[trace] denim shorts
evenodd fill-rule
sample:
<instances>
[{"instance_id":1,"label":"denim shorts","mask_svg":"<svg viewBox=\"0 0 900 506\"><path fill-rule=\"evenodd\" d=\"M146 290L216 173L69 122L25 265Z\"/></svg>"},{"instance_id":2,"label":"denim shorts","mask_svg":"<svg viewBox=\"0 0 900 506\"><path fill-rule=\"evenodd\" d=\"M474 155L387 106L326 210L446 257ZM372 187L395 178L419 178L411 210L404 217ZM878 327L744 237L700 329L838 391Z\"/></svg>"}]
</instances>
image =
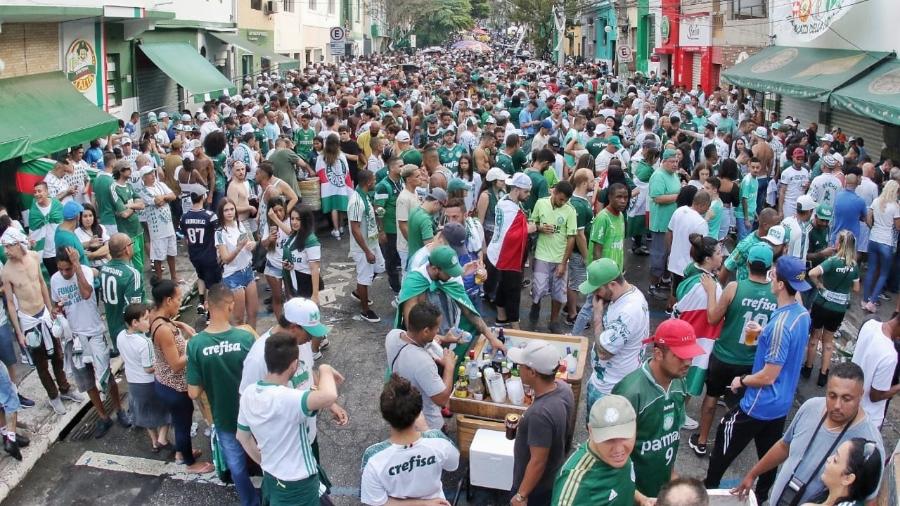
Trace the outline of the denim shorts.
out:
<instances>
[{"instance_id":1,"label":"denim shorts","mask_svg":"<svg viewBox=\"0 0 900 506\"><path fill-rule=\"evenodd\" d=\"M246 288L255 279L252 267L248 265L247 267L228 276L223 278L223 283L231 290L236 290Z\"/></svg>"},{"instance_id":2,"label":"denim shorts","mask_svg":"<svg viewBox=\"0 0 900 506\"><path fill-rule=\"evenodd\" d=\"M16 340L15 333L10 323L0 326L0 362L8 366L12 366L17 361L15 348L16 344Z\"/></svg>"}]
</instances>

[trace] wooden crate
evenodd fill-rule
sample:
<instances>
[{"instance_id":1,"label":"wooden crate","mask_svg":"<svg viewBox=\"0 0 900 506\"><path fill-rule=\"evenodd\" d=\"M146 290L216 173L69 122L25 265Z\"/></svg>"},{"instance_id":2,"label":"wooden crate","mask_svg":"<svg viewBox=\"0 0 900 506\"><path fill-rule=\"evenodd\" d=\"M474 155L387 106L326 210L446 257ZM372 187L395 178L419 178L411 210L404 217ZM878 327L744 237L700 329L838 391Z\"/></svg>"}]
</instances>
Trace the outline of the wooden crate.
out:
<instances>
[{"instance_id":1,"label":"wooden crate","mask_svg":"<svg viewBox=\"0 0 900 506\"><path fill-rule=\"evenodd\" d=\"M562 344L564 346L569 346L578 351L577 367L574 375L566 375L565 380L572 388L576 403L576 418L578 404L581 394L582 381L589 363L587 359L588 351L588 339L584 337L540 333L509 329L504 329L504 334L509 337L525 339L541 339ZM502 404L489 401L480 401L469 398L459 398L451 396L450 403L450 409L453 413L473 416L479 418L503 421L508 413L523 413L528 406L518 406L511 404ZM479 357L487 342L486 338L482 337L474 343L472 348Z\"/></svg>"},{"instance_id":2,"label":"wooden crate","mask_svg":"<svg viewBox=\"0 0 900 506\"><path fill-rule=\"evenodd\" d=\"M456 414L457 434L457 445L463 458L468 459L469 455L469 449L474 438L475 432L479 429L486 429L500 431L505 431L505 424L502 422L477 418Z\"/></svg>"}]
</instances>

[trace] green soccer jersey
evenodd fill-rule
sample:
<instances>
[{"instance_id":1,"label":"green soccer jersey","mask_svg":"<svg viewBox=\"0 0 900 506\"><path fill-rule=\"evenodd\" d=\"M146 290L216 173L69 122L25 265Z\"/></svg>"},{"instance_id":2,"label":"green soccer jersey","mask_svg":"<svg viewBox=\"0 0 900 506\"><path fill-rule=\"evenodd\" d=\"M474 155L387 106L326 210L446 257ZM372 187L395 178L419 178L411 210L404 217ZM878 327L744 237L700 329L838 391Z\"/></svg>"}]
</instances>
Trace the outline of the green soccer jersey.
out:
<instances>
[{"instance_id":1,"label":"green soccer jersey","mask_svg":"<svg viewBox=\"0 0 900 506\"><path fill-rule=\"evenodd\" d=\"M315 130L311 128L304 129L300 128L294 132L293 140L295 144L294 149L295 153L305 160L306 160L313 149L313 142L316 136Z\"/></svg>"},{"instance_id":2,"label":"green soccer jersey","mask_svg":"<svg viewBox=\"0 0 900 506\"><path fill-rule=\"evenodd\" d=\"M54 242L57 249L65 247L73 247L79 254L79 261L82 265L91 266L82 243L74 233L59 227L55 230L54 238Z\"/></svg>"},{"instance_id":3,"label":"green soccer jersey","mask_svg":"<svg viewBox=\"0 0 900 506\"><path fill-rule=\"evenodd\" d=\"M709 212L711 213L711 217L708 221L708 236L713 239L718 240L722 221L725 215L724 208L721 199L717 199L713 200L710 206Z\"/></svg>"},{"instance_id":4,"label":"green soccer jersey","mask_svg":"<svg viewBox=\"0 0 900 506\"><path fill-rule=\"evenodd\" d=\"M93 182L93 189L97 206L99 222L104 225L115 225L118 199L118 195L113 189L115 185L115 181L111 174L101 171L95 178Z\"/></svg>"},{"instance_id":5,"label":"green soccer jersey","mask_svg":"<svg viewBox=\"0 0 900 506\"><path fill-rule=\"evenodd\" d=\"M239 406L239 388L245 359L255 340L254 335L248 331L234 327L224 332L214 333L204 331L197 334L188 341L186 353L187 357L186 380L189 385L202 387L208 397L214 422L217 429L229 432L236 432Z\"/></svg>"},{"instance_id":6,"label":"green soccer jersey","mask_svg":"<svg viewBox=\"0 0 900 506\"><path fill-rule=\"evenodd\" d=\"M455 144L451 147L447 147L445 144L438 148L439 159L441 164L446 168L451 171L454 176L458 174L459 161L461 157L465 152L465 148L461 145Z\"/></svg>"},{"instance_id":7,"label":"green soccer jersey","mask_svg":"<svg viewBox=\"0 0 900 506\"><path fill-rule=\"evenodd\" d=\"M602 506L632 506L634 502L635 483L636 477L633 463L629 458L623 467L615 468L607 464L589 447L588 443L584 443L568 458L555 479L551 506L579 506L583 505Z\"/></svg>"},{"instance_id":8,"label":"green soccer jersey","mask_svg":"<svg viewBox=\"0 0 900 506\"><path fill-rule=\"evenodd\" d=\"M227 182L227 176L225 170L225 166L227 159L225 152L223 152L212 158L215 176L215 191L223 194L224 195Z\"/></svg>"},{"instance_id":9,"label":"green soccer jersey","mask_svg":"<svg viewBox=\"0 0 900 506\"><path fill-rule=\"evenodd\" d=\"M118 232L124 233L133 238L143 234L142 228L139 220L138 213L135 212L126 218L119 216L116 217L116 221ZM140 199L133 190L130 184L125 185L115 184L114 189L118 197L118 200L124 204Z\"/></svg>"},{"instance_id":10,"label":"green soccer jersey","mask_svg":"<svg viewBox=\"0 0 900 506\"><path fill-rule=\"evenodd\" d=\"M606 138L598 137L592 137L587 143L585 149L589 152L592 157L596 158L599 154L606 146L608 142Z\"/></svg>"},{"instance_id":11,"label":"green soccer jersey","mask_svg":"<svg viewBox=\"0 0 900 506\"><path fill-rule=\"evenodd\" d=\"M512 176L516 172L512 157L505 152L501 151L497 154L496 161L496 166L503 170L507 175Z\"/></svg>"},{"instance_id":12,"label":"green soccer jersey","mask_svg":"<svg viewBox=\"0 0 900 506\"><path fill-rule=\"evenodd\" d=\"M624 270L624 253L625 219L623 213L613 214L608 207L600 211L595 218L591 228L591 234L589 238L588 251L593 255L594 242L602 245L602 257L611 259L616 262L620 270Z\"/></svg>"},{"instance_id":13,"label":"green soccer jersey","mask_svg":"<svg viewBox=\"0 0 900 506\"><path fill-rule=\"evenodd\" d=\"M390 234L397 234L396 215L396 204L397 198L403 188L401 181L394 182L389 177L385 177L375 186L374 195L374 201L375 205L384 209L384 214L382 218L383 228L384 232Z\"/></svg>"},{"instance_id":14,"label":"green soccer jersey","mask_svg":"<svg viewBox=\"0 0 900 506\"><path fill-rule=\"evenodd\" d=\"M129 304L142 302L143 296L142 278L139 272L135 269L130 261L127 262L119 259L113 259L100 267L100 286L109 332L115 348L116 340L120 332L126 328L124 320L124 310Z\"/></svg>"},{"instance_id":15,"label":"green soccer jersey","mask_svg":"<svg viewBox=\"0 0 900 506\"><path fill-rule=\"evenodd\" d=\"M636 489L648 497L656 497L661 487L670 480L678 450L680 439L680 430L685 418L684 404L686 393L683 379L673 379L666 392L656 381L649 368L649 362L645 362L640 368L630 373L613 388L612 393L626 397L631 403L637 415L637 432L636 443L631 455L636 475Z\"/></svg>"},{"instance_id":16,"label":"green soccer jersey","mask_svg":"<svg viewBox=\"0 0 900 506\"><path fill-rule=\"evenodd\" d=\"M585 196L581 196L573 194L569 201L576 211L577 227L578 230L583 230L586 242L588 241L591 236L593 213L590 203ZM588 243L588 253L585 259L585 264L589 263L591 255L591 248Z\"/></svg>"},{"instance_id":17,"label":"green soccer jersey","mask_svg":"<svg viewBox=\"0 0 900 506\"><path fill-rule=\"evenodd\" d=\"M848 310L850 300L850 293L854 284L859 278L858 265L847 265L843 259L837 256L831 256L823 261L819 266L823 271L822 280L823 288L817 290L816 304L831 311L842 313Z\"/></svg>"},{"instance_id":18,"label":"green soccer jersey","mask_svg":"<svg viewBox=\"0 0 900 506\"><path fill-rule=\"evenodd\" d=\"M420 207L412 211L407 222L408 228L408 235L407 239L408 247L408 257L410 258L428 242L430 242L434 236L435 230L433 217L422 208Z\"/></svg>"},{"instance_id":19,"label":"green soccer jersey","mask_svg":"<svg viewBox=\"0 0 900 506\"><path fill-rule=\"evenodd\" d=\"M538 233L535 251L535 258L547 262L556 264L561 263L564 257L568 239L576 234L577 220L575 210L570 204L566 203L559 207L554 207L549 197L544 197L537 202L529 219L538 226ZM556 230L551 234L539 232L542 224L553 224Z\"/></svg>"},{"instance_id":20,"label":"green soccer jersey","mask_svg":"<svg viewBox=\"0 0 900 506\"><path fill-rule=\"evenodd\" d=\"M828 239L829 229L827 226L822 228L813 226L808 235L809 244L808 253L816 253L821 251L828 246ZM814 267L822 263L823 259L818 259L812 262L812 266Z\"/></svg>"},{"instance_id":21,"label":"green soccer jersey","mask_svg":"<svg viewBox=\"0 0 900 506\"><path fill-rule=\"evenodd\" d=\"M520 172L524 171L527 165L528 161L528 157L522 149L518 149L513 153L512 158L514 170L516 172Z\"/></svg>"},{"instance_id":22,"label":"green soccer jersey","mask_svg":"<svg viewBox=\"0 0 900 506\"><path fill-rule=\"evenodd\" d=\"M539 199L550 196L549 189L546 178L539 172L535 170L528 170L523 173L529 176L532 184L532 187L528 197L526 199L522 204L526 214L530 215Z\"/></svg>"},{"instance_id":23,"label":"green soccer jersey","mask_svg":"<svg viewBox=\"0 0 900 506\"><path fill-rule=\"evenodd\" d=\"M763 241L759 237L756 230L746 236L743 240L740 241L724 263L725 268L735 273L735 279L739 281L749 278L749 269L747 264L748 254L751 247Z\"/></svg>"},{"instance_id":24,"label":"green soccer jersey","mask_svg":"<svg viewBox=\"0 0 900 506\"><path fill-rule=\"evenodd\" d=\"M634 176L640 181L647 184L655 171L654 167L648 164L643 160L639 160L634 169Z\"/></svg>"},{"instance_id":25,"label":"green soccer jersey","mask_svg":"<svg viewBox=\"0 0 900 506\"><path fill-rule=\"evenodd\" d=\"M422 164L422 156L421 152L413 148L409 148L401 153L399 157L403 160L404 164L411 164L420 167Z\"/></svg>"},{"instance_id":26,"label":"green soccer jersey","mask_svg":"<svg viewBox=\"0 0 900 506\"><path fill-rule=\"evenodd\" d=\"M749 322L753 321L765 328L771 314L777 308L777 301L771 290L771 282L762 283L748 279L737 281L736 292L724 315L724 323L719 338L715 341L713 352L717 358L728 364L749 366L753 365L756 351L756 345L750 346L745 343L745 328Z\"/></svg>"},{"instance_id":27,"label":"green soccer jersey","mask_svg":"<svg viewBox=\"0 0 900 506\"><path fill-rule=\"evenodd\" d=\"M735 217L744 219L743 200L747 200L747 218L751 220L755 219L756 215L757 207L758 180L752 174L748 174L741 180L739 193L740 195L738 204L735 207Z\"/></svg>"}]
</instances>

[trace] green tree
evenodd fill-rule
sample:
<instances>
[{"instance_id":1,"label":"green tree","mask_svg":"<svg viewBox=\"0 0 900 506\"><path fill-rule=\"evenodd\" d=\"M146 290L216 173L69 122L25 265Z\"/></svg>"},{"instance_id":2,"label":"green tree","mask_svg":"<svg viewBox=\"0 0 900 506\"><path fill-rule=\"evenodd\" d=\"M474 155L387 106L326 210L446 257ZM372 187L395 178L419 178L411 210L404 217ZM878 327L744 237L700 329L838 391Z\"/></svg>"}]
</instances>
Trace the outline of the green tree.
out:
<instances>
[{"instance_id":1,"label":"green tree","mask_svg":"<svg viewBox=\"0 0 900 506\"><path fill-rule=\"evenodd\" d=\"M420 47L443 44L456 32L472 28L474 24L471 14L472 7L469 0L430 0L420 4L418 7L420 14L415 24L415 31L417 35L417 40Z\"/></svg>"},{"instance_id":2,"label":"green tree","mask_svg":"<svg viewBox=\"0 0 900 506\"><path fill-rule=\"evenodd\" d=\"M563 8L566 14L567 26L571 26L581 10L589 7L592 2L588 0L504 0L508 19L509 22L526 26L527 32L527 39L533 47L536 56L547 56L553 49L552 45L556 31L553 19L553 6L559 6Z\"/></svg>"},{"instance_id":3,"label":"green tree","mask_svg":"<svg viewBox=\"0 0 900 506\"><path fill-rule=\"evenodd\" d=\"M486 19L490 16L491 12L491 4L486 0L470 0L471 6L471 17L477 20Z\"/></svg>"}]
</instances>

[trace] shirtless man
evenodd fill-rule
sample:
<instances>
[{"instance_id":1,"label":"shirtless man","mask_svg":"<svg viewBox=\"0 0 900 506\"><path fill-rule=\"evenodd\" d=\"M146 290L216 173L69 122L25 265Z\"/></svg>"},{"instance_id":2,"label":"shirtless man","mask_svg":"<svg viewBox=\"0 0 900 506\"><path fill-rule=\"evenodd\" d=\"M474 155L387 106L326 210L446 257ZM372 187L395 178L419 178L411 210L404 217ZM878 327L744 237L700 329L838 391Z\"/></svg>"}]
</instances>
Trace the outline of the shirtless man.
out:
<instances>
[{"instance_id":1,"label":"shirtless man","mask_svg":"<svg viewBox=\"0 0 900 506\"><path fill-rule=\"evenodd\" d=\"M213 160L206 155L202 144L198 141L191 141L190 150L194 158L192 165L193 170L200 174L207 187L214 186L215 178L214 165ZM213 191L207 193L207 205L212 205Z\"/></svg>"},{"instance_id":2,"label":"shirtless man","mask_svg":"<svg viewBox=\"0 0 900 506\"><path fill-rule=\"evenodd\" d=\"M250 204L250 198L257 199L256 195L251 193L252 186L246 178L247 174L246 165L239 161L235 161L232 168L232 179L227 187L226 196L235 203L236 210L238 214L238 221L244 225L247 230L253 231L257 229L255 225L255 219L257 215L258 209Z\"/></svg>"},{"instance_id":3,"label":"shirtless man","mask_svg":"<svg viewBox=\"0 0 900 506\"><path fill-rule=\"evenodd\" d=\"M495 136L486 130L482 133L480 145L474 150L474 159L476 168L483 178L493 165L492 154L496 140Z\"/></svg>"},{"instance_id":4,"label":"shirtless man","mask_svg":"<svg viewBox=\"0 0 900 506\"><path fill-rule=\"evenodd\" d=\"M268 202L276 197L283 196L287 202L285 212L286 216L294 206L298 204L299 198L297 194L287 182L274 176L274 169L272 164L267 161L263 161L259 165L257 172L256 179L260 195L259 200L259 216L266 216ZM259 225L260 233L267 224L262 219Z\"/></svg>"},{"instance_id":5,"label":"shirtless man","mask_svg":"<svg viewBox=\"0 0 900 506\"><path fill-rule=\"evenodd\" d=\"M8 262L0 275L3 284L10 321L20 344L29 350L40 380L48 395L51 407L59 415L65 414L66 410L62 403L62 398L80 403L84 398L70 387L63 369L63 349L58 339L52 336L50 310L51 305L48 289L40 270L40 258L38 253L28 250L28 238L14 227L9 227L0 238L8 258ZM52 364L55 383L49 372L48 364Z\"/></svg>"}]
</instances>

